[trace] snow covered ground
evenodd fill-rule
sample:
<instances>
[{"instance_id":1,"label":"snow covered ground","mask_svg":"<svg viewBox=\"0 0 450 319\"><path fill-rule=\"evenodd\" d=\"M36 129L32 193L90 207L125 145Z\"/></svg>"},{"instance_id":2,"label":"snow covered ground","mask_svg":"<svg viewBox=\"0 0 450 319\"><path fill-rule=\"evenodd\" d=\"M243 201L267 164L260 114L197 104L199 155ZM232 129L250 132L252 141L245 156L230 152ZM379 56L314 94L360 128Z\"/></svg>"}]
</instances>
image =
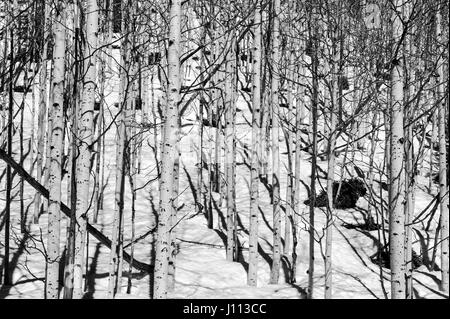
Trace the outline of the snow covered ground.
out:
<instances>
[{"instance_id":1,"label":"snow covered ground","mask_svg":"<svg viewBox=\"0 0 450 319\"><path fill-rule=\"evenodd\" d=\"M220 207L219 194L215 193L214 229L208 229L204 215L197 215L191 182L196 188L197 175L196 171L197 127L191 125L184 128L183 147L180 175L179 217L181 221L177 227L177 242L179 249L176 259L176 278L174 291L168 296L174 298L304 298L307 286L309 251L307 227L309 208L305 206L301 213L300 236L297 251L297 283L293 285L285 282L286 266L282 271L279 285L269 285L272 239L272 209L268 190L260 183L259 246L258 287L249 287L246 283L246 271L248 255L249 168L243 164L243 157L239 154L238 159L236 187L237 191L238 235L243 248L241 261L233 263L225 260L225 200ZM370 257L377 252L378 238L377 231L368 232L345 226L362 222L363 216L359 209L337 210L333 233L333 298L384 298L390 294L390 272L372 263ZM24 238L19 229L19 199L16 186L13 191L12 216L12 233L15 239L12 243L10 259L14 270L12 287L0 286L0 298L43 298L45 267L45 261L41 252L46 241L47 215L42 215L37 226L30 223L32 237ZM148 130L144 136L141 161L142 171L137 180L137 188L145 186L138 191L136 203L136 237L150 233L135 244L135 258L142 262L151 263L154 234L148 232L154 227L158 206L158 182L146 183L156 175L153 151L147 144L147 139L153 145L153 132ZM109 250L89 236L86 298L107 298ZM115 128L114 124L106 135L105 191L104 207L96 227L110 238L114 205L115 145ZM445 298L439 290L440 273L422 266L414 272L415 298ZM116 298L150 298L151 285L149 275L132 269L132 288L130 296L126 294L126 279L129 273L128 264L124 263L122 291ZM324 265L321 250L325 237L315 244L314 298L324 298ZM251 131L243 116L250 120L251 116L244 101L240 99L237 106L243 111L238 113L237 134L239 141L250 144ZM422 244L415 231L414 249L431 258L432 250L422 249L433 246L435 226L426 234L421 224L415 226L423 235ZM116 77L107 82L107 102L110 112L106 112L107 124L117 112L114 104L117 100L118 81ZM420 213L433 198L425 190L427 179L419 175L419 186L416 193L416 215ZM125 246L130 242L131 230L131 194L127 179L125 198ZM282 166L281 181L281 197L286 198L286 173L285 166L287 162L285 142L281 140L280 146ZM302 153L301 178L305 185L310 185L310 154ZM34 189L25 184L25 206L29 222L32 217ZM25 151L27 151L31 122L30 99L28 99L25 114ZM320 209L316 209L316 226L318 237L323 236L324 215ZM5 201L5 177L1 179L0 206L2 212ZM196 113L192 110L186 114L185 123L192 122ZM307 190L302 183L300 197L302 201L308 197ZM15 151L14 158L18 158L18 135L14 139ZM61 239L65 238L66 217L63 217ZM365 199L360 199L357 206L364 210L367 204ZM4 228L3 223L0 237L2 261ZM367 157L356 156L356 160L367 163ZM243 154L242 144L238 142L238 153ZM30 167L29 156L25 162L26 170ZM67 202L64 180L63 201ZM326 162L318 162L322 168L326 170ZM378 160L382 155L382 148L377 151ZM0 173L6 165L0 161ZM16 176L14 187L20 181ZM17 94L15 98L20 101L21 97ZM440 259L438 250L437 265Z\"/></svg>"}]
</instances>

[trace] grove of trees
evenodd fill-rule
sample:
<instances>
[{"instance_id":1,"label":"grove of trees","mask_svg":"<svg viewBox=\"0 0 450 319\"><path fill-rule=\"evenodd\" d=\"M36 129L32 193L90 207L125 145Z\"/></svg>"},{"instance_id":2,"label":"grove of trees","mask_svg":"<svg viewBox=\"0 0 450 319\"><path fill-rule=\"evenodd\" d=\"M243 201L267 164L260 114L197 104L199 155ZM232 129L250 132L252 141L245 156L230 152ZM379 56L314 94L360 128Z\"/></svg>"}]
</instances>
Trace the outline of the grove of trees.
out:
<instances>
[{"instance_id":1,"label":"grove of trees","mask_svg":"<svg viewBox=\"0 0 450 319\"><path fill-rule=\"evenodd\" d=\"M377 287L384 298L416 299L420 285L447 299L449 292L449 151L449 6L447 1L415 0L143 0L7 0L0 2L0 285L0 298L8 296L24 277L40 283L40 298L82 299L94 293L90 278L105 272L100 298L111 298L134 293L141 277L149 278L148 298L169 299L184 283L177 275L185 268L182 245L195 243L186 233L194 220L204 232L222 239L223 268L244 265L248 289L283 284L297 288L303 298L332 298L340 293L335 279L341 264L350 263L339 238L350 232L373 239L374 245L366 249L351 238L346 242L375 274ZM436 288L421 284L416 275L435 277ZM261 265L267 261L271 269L266 275Z\"/></svg>"}]
</instances>

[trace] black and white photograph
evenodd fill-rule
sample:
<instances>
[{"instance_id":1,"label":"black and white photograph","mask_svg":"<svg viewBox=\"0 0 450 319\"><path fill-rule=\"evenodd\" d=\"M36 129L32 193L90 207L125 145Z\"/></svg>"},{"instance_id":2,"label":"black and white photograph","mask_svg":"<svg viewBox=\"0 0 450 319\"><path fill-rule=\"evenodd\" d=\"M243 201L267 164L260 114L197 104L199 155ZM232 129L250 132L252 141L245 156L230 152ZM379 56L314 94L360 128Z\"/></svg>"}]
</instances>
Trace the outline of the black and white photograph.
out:
<instances>
[{"instance_id":1,"label":"black and white photograph","mask_svg":"<svg viewBox=\"0 0 450 319\"><path fill-rule=\"evenodd\" d=\"M164 309L178 318L281 318L274 300L289 303L302 318L301 307L312 299L386 299L449 299L449 2L444 0L0 0L0 299L166 299ZM127 316L137 315L128 307Z\"/></svg>"}]
</instances>

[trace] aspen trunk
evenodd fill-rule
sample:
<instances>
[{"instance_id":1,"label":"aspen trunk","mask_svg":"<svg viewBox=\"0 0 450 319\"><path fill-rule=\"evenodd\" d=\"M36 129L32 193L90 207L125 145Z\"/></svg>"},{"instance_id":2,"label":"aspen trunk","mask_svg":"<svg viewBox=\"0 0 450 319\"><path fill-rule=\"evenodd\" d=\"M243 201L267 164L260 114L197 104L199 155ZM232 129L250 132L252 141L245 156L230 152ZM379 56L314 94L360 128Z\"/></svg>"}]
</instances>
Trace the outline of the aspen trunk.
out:
<instances>
[{"instance_id":1,"label":"aspen trunk","mask_svg":"<svg viewBox=\"0 0 450 319\"><path fill-rule=\"evenodd\" d=\"M405 231L404 200L405 196L404 173L404 132L403 127L404 123L403 116L404 107L403 76L403 61L397 57L393 57L391 74L392 82L392 90L391 95L392 103L391 120L390 159L391 163L389 192L390 196L389 236L390 248L391 288L391 298L396 299L405 299L405 260L404 255L405 251L404 247ZM396 12L393 15L393 39L397 42L399 41L403 31L403 25L398 15L402 13ZM396 10L401 10L403 5L403 0L396 0Z\"/></svg>"},{"instance_id":2,"label":"aspen trunk","mask_svg":"<svg viewBox=\"0 0 450 319\"><path fill-rule=\"evenodd\" d=\"M448 173L447 169L448 161L447 163L446 134L446 121L447 117L446 112L446 101L448 101L448 92L446 100L445 95L445 83L448 82L448 71L447 74L447 79L445 78L444 67L444 61L440 60L440 65L438 66L439 82L440 82L437 88L437 96L439 103L438 108L439 162L439 189L441 229L441 288L444 293L449 294L449 191L447 183ZM436 31L439 43L443 41L442 28L441 24L443 19L440 12L444 12L444 6L441 5L437 14L436 24L437 28Z\"/></svg>"},{"instance_id":3,"label":"aspen trunk","mask_svg":"<svg viewBox=\"0 0 450 319\"><path fill-rule=\"evenodd\" d=\"M211 229L213 228L213 215L212 208L213 196L212 192L215 190L216 182L215 174L216 172L216 158L213 159L213 153L217 156L216 150L219 146L214 144L213 132L215 131L213 126L214 116L216 116L216 124L218 120L218 93L216 88L218 75L216 71L213 75L211 85L213 87L211 91L211 97L209 105L208 116L209 125L208 136L208 183L206 209L207 226ZM214 29L212 38L211 49L213 57L213 68L216 69L218 50L217 38L218 32L213 23L212 24ZM214 4L211 4L212 8L209 10L214 11ZM215 109L216 113L212 110ZM218 130L217 126L216 130Z\"/></svg>"},{"instance_id":4,"label":"aspen trunk","mask_svg":"<svg viewBox=\"0 0 450 319\"><path fill-rule=\"evenodd\" d=\"M293 141L291 132L293 115L292 112L293 103L292 90L292 84L288 79L287 90L288 90L287 95L288 110L286 118L286 131L285 135L288 154L288 169L286 197L285 214L285 221L284 244L284 249L283 253L289 260L289 254L291 250L292 221L293 209L293 176L293 145L292 141ZM293 74L290 74L291 79Z\"/></svg>"},{"instance_id":5,"label":"aspen trunk","mask_svg":"<svg viewBox=\"0 0 450 319\"><path fill-rule=\"evenodd\" d=\"M199 80L202 85L202 91L200 92L199 107L199 130L198 153L198 168L197 191L198 211L199 213L207 209L207 204L203 207L203 201L205 197L203 187L204 182L203 175L203 168L206 161L203 150L204 146L203 140L204 134L204 128L203 124L204 116L204 109L206 102L205 95L203 94L204 84L205 57L203 53L205 51L200 49L200 69ZM206 30L204 29L201 34L201 38L203 43L205 42L206 38ZM201 6L201 12L203 15L204 8L205 7ZM208 168L209 170L209 163Z\"/></svg>"},{"instance_id":6,"label":"aspen trunk","mask_svg":"<svg viewBox=\"0 0 450 319\"><path fill-rule=\"evenodd\" d=\"M249 267L248 271L247 284L251 286L257 286L258 249L258 213L259 193L258 189L259 159L260 127L261 89L261 4L257 0L254 16L254 33L253 56L253 70L252 99L253 114L252 117L252 135L251 158L250 187L250 209L249 213L250 217L249 238Z\"/></svg>"},{"instance_id":7,"label":"aspen trunk","mask_svg":"<svg viewBox=\"0 0 450 319\"><path fill-rule=\"evenodd\" d=\"M64 96L65 56L65 30L63 24L65 20L65 1L58 1L58 13L55 19L54 32L55 45L53 54L54 68L52 79L52 118L52 123L51 142L50 147L51 151L50 156L49 189L48 232L48 242L47 249L48 253L47 262L47 268L46 295L48 299L58 299L59 295L59 285L58 280L60 256L60 218L62 158L64 153L63 144L64 116L63 110Z\"/></svg>"},{"instance_id":8,"label":"aspen trunk","mask_svg":"<svg viewBox=\"0 0 450 319\"><path fill-rule=\"evenodd\" d=\"M332 65L331 67L332 71L331 96L330 119L329 138L327 156L328 161L327 180L327 197L328 201L326 219L326 228L325 267L325 299L332 299L332 258L333 224L334 206L333 187L335 171L335 156L336 134L336 129L338 117L337 112L338 99L340 99L338 85L338 65L340 62L340 57L336 42L337 34L333 34L332 47Z\"/></svg>"},{"instance_id":9,"label":"aspen trunk","mask_svg":"<svg viewBox=\"0 0 450 319\"><path fill-rule=\"evenodd\" d=\"M13 178L10 165L7 165L6 170L6 192L4 216L4 251L3 274L3 285L12 285L12 276L10 266L10 245L11 199L11 193ZM10 58L9 69L8 102L7 138L7 155L12 157L12 141L14 133L13 132L13 109L14 105L13 96L14 54L13 29L7 29L5 38L7 38L9 33L9 54Z\"/></svg>"},{"instance_id":10,"label":"aspen trunk","mask_svg":"<svg viewBox=\"0 0 450 319\"><path fill-rule=\"evenodd\" d=\"M304 87L301 91L298 98L296 98L296 103L295 107L296 111L296 117L295 121L296 125L295 132L295 161L294 184L292 196L293 200L292 221L292 238L293 242L292 251L292 270L290 275L290 279L291 283L296 283L297 255L296 248L297 250L298 239L297 235L299 227L298 226L298 217L300 213L301 208L300 207L301 202L300 199L300 188L301 180L300 176L301 166L301 138L302 112L305 102L305 97L303 93ZM301 66L301 74L303 70Z\"/></svg>"},{"instance_id":11,"label":"aspen trunk","mask_svg":"<svg viewBox=\"0 0 450 319\"><path fill-rule=\"evenodd\" d=\"M66 255L64 275L64 299L73 299L73 293L74 268L75 250L75 236L76 214L76 202L77 198L76 183L76 163L78 156L77 147L77 141L76 137L78 129L77 117L79 105L79 85L78 81L80 65L77 61L80 57L79 42L79 17L78 6L73 4L72 11L68 10L68 15L73 16L74 34L72 41L74 54L73 79L73 86L71 90L72 95L70 103L70 113L69 118L71 122L70 130L70 145L68 154L69 162L69 175L67 189L67 197L71 208L67 230Z\"/></svg>"},{"instance_id":12,"label":"aspen trunk","mask_svg":"<svg viewBox=\"0 0 450 319\"><path fill-rule=\"evenodd\" d=\"M234 87L236 70L236 48L235 37L233 34L231 53L231 59L227 62L226 87L226 99L227 103L226 108L226 122L225 135L226 141L225 145L226 161L225 171L226 175L227 199L227 261L237 261L236 224L236 174L236 128L235 124L236 118L236 108Z\"/></svg>"},{"instance_id":13,"label":"aspen trunk","mask_svg":"<svg viewBox=\"0 0 450 319\"><path fill-rule=\"evenodd\" d=\"M293 236L292 259L292 271L290 277L292 283L296 282L296 266L297 254L296 250L297 246L298 216L300 215L300 207L301 203L300 198L300 188L301 180L300 176L301 168L301 130L306 102L306 88L301 86L296 87L295 109L296 115L295 124L295 161L294 184L293 192L292 196L293 200L293 212L292 225L293 231L292 238ZM298 82L304 84L305 67L300 63ZM306 32L305 23L304 20L301 25L301 31L304 36ZM305 46L305 41L301 39L300 46L303 50ZM306 56L303 52L302 58L306 61Z\"/></svg>"},{"instance_id":14,"label":"aspen trunk","mask_svg":"<svg viewBox=\"0 0 450 319\"><path fill-rule=\"evenodd\" d=\"M317 52L318 46L316 38L317 38L317 26L314 25L311 31L315 39L312 42L313 46L312 67L312 85L311 110L312 125L311 129L312 141L312 152L311 175L310 190L311 188L311 198L309 210L309 258L308 281L308 286L307 295L308 299L313 299L314 283L313 281L314 277L315 255L314 251L315 241L314 230L315 232L315 211L314 209L316 200L316 196L315 183L316 185L317 153L318 148L317 141L317 125L318 93L319 88L318 79L318 62ZM311 13L315 16L315 12ZM313 24L315 20L313 17Z\"/></svg>"},{"instance_id":15,"label":"aspen trunk","mask_svg":"<svg viewBox=\"0 0 450 319\"><path fill-rule=\"evenodd\" d=\"M41 182L43 170L44 136L46 129L45 120L45 116L47 105L47 85L46 87L47 79L47 51L48 43L46 39L48 38L48 31L50 27L50 12L49 4L45 3L44 43L43 48L43 52L41 56L41 68L39 76L39 100L38 123L37 139L36 170L36 181ZM34 224L38 224L41 205L41 195L36 191L34 198Z\"/></svg>"},{"instance_id":16,"label":"aspen trunk","mask_svg":"<svg viewBox=\"0 0 450 319\"><path fill-rule=\"evenodd\" d=\"M94 207L93 214L93 222L97 223L99 211L102 207L103 197L103 178L101 178L104 162L104 158L102 154L104 148L103 141L104 143L103 128L104 117L105 87L105 70L106 58L104 53L100 54L99 65L100 69L98 74L99 92L100 97L99 100L99 111L97 121L97 139L96 160L95 173L94 196L93 202Z\"/></svg>"},{"instance_id":17,"label":"aspen trunk","mask_svg":"<svg viewBox=\"0 0 450 319\"><path fill-rule=\"evenodd\" d=\"M374 175L374 158L376 150L378 135L378 131L376 128L378 124L378 114L379 113L375 112L373 117L372 124L371 145L370 149L369 162L368 181L368 185L373 185L375 173ZM372 209L375 204L371 195L368 201L367 214L367 218L366 223L370 224L373 222ZM344 164L342 167L342 172L344 172L345 160L347 156L348 145L347 144L346 152L344 158Z\"/></svg>"},{"instance_id":18,"label":"aspen trunk","mask_svg":"<svg viewBox=\"0 0 450 319\"><path fill-rule=\"evenodd\" d=\"M280 57L280 32L279 27L280 0L274 0L273 9L273 28L272 51L271 53L273 70L272 74L271 91L272 119L272 146L273 168L272 177L273 205L273 248L272 263L270 281L271 284L277 284L279 280L279 275L281 264L282 243L281 242L281 222L280 199L280 182L279 178L280 170L279 145L279 112L279 68L276 67Z\"/></svg>"},{"instance_id":19,"label":"aspen trunk","mask_svg":"<svg viewBox=\"0 0 450 319\"><path fill-rule=\"evenodd\" d=\"M174 166L173 171L173 191L172 209L170 217L171 232L170 237L169 257L168 266L168 291L173 291L175 286L176 259L177 250L176 243L176 230L177 216L178 202L179 184L180 162L180 152L178 146L175 154ZM176 129L180 129L181 125L181 119L179 118L178 128ZM178 138L177 145L179 145L180 142Z\"/></svg>"},{"instance_id":20,"label":"aspen trunk","mask_svg":"<svg viewBox=\"0 0 450 319\"><path fill-rule=\"evenodd\" d=\"M415 161L413 149L413 141L414 137L413 133L414 117L415 116L414 109L416 105L412 100L415 95L414 85L415 81L415 73L416 69L414 65L414 42L408 34L405 39L404 54L408 59L404 64L405 71L404 88L405 86L404 103L408 106L406 110L406 123L408 124L405 130L405 188L406 192L405 219L405 264L406 270L405 295L406 299L412 299L414 294L413 289L413 282L412 237L412 223L414 216L415 182ZM405 15L410 16L412 11L411 4L406 4ZM412 35L417 31L414 25L411 28ZM418 100L417 105L420 104Z\"/></svg>"},{"instance_id":21,"label":"aspen trunk","mask_svg":"<svg viewBox=\"0 0 450 319\"><path fill-rule=\"evenodd\" d=\"M129 19L130 1L121 2L122 17L121 24L121 31L123 35L120 51L121 56L120 65L119 86L119 99L121 107L118 117L119 126L117 132L116 170L115 179L115 200L111 246L109 265L108 298L113 298L121 285L119 280L118 267L120 261L119 248L121 244L121 230L123 226L124 195L125 185L125 157L127 140L126 119L130 100L128 91L130 78L127 75L130 68L129 53Z\"/></svg>"},{"instance_id":22,"label":"aspen trunk","mask_svg":"<svg viewBox=\"0 0 450 319\"><path fill-rule=\"evenodd\" d=\"M44 185L47 189L48 187L50 173L51 151L51 146L50 148L52 134L51 134L53 127L53 118L52 113L53 107L47 107L47 122L46 141L46 145L45 150L46 156L44 168ZM53 70L54 72L53 63L52 59L50 62L50 73L46 82L48 81L49 90L46 93L46 101L48 99L48 106L52 105L53 101L52 102L53 96L51 91L50 80L53 76ZM44 200L44 212L48 212L48 206L49 202L48 200Z\"/></svg>"},{"instance_id":23,"label":"aspen trunk","mask_svg":"<svg viewBox=\"0 0 450 319\"><path fill-rule=\"evenodd\" d=\"M168 52L168 80L167 101L165 114L164 133L164 141L161 160L160 199L160 212L158 220L155 263L154 288L154 298L159 299L163 299L167 298L168 286L169 248L171 237L171 216L173 208L174 192L173 193L174 185L173 172L178 151L177 147L179 135L178 128L178 105L180 97L180 60L179 56L181 32L181 17L182 13L181 0L173 0L170 5L169 41Z\"/></svg>"},{"instance_id":24,"label":"aspen trunk","mask_svg":"<svg viewBox=\"0 0 450 319\"><path fill-rule=\"evenodd\" d=\"M406 275L406 299L413 299L413 272L412 249L412 223L414 216L415 185L414 166L413 139L413 133L411 121L410 124L406 130L406 148L405 152L406 158L406 170L405 174L406 194L405 219L406 223L405 242L405 253ZM412 116L413 110L409 109L409 115L410 122L413 118Z\"/></svg>"},{"instance_id":25,"label":"aspen trunk","mask_svg":"<svg viewBox=\"0 0 450 319\"><path fill-rule=\"evenodd\" d=\"M219 207L221 206L222 200L222 189L221 185L222 183L221 172L222 150L222 127L223 89L223 73L222 66L219 66L214 76L216 79L214 84L218 87L218 90L213 90L213 97L215 109L215 119L217 127L215 129L215 140L214 149L215 153L214 158L214 174L213 187L214 191L220 194L219 199ZM216 53L214 57L215 61L218 61L221 56L221 52L224 48L223 43L223 37L220 36L217 40L217 44L214 49L215 49ZM217 26L217 30L216 34L219 35L219 26ZM220 222L218 218L218 227L220 230Z\"/></svg>"},{"instance_id":26,"label":"aspen trunk","mask_svg":"<svg viewBox=\"0 0 450 319\"><path fill-rule=\"evenodd\" d=\"M437 124L437 113L435 109L433 109L431 115L430 115L432 123L431 134L429 149L429 179L428 190L429 194L431 194L433 189L433 181L434 159L434 147L436 143L437 137L436 122ZM431 94L433 99L436 99L436 88L432 88L432 94Z\"/></svg>"},{"instance_id":27,"label":"aspen trunk","mask_svg":"<svg viewBox=\"0 0 450 319\"><path fill-rule=\"evenodd\" d=\"M82 99L78 116L80 119L78 127L78 132L79 142L78 144L79 156L76 163L77 200L76 205L76 227L74 277L74 298L78 299L82 297L83 291L82 286L84 258L84 251L86 232L86 223L88 210L90 199L89 192L91 157L91 145L94 133L93 126L93 112L95 99L94 95L96 74L95 69L97 40L98 20L98 13L97 0L88 0L86 11L86 36L85 61Z\"/></svg>"}]
</instances>

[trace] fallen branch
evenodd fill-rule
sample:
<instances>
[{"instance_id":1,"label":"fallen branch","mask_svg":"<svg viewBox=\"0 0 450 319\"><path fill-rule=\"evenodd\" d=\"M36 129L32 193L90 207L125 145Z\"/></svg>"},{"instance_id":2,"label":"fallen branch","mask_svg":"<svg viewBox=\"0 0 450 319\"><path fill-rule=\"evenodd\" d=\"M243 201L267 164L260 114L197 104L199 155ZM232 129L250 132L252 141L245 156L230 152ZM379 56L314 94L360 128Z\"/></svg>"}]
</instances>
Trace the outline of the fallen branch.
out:
<instances>
[{"instance_id":1,"label":"fallen branch","mask_svg":"<svg viewBox=\"0 0 450 319\"><path fill-rule=\"evenodd\" d=\"M13 168L17 173L20 176L26 181L43 196L47 199L49 198L49 194L48 190L37 181L27 172L11 157L2 149L0 149L0 158ZM87 222L87 231L93 236L101 243L110 249L111 249L111 240L108 238L101 232L93 226ZM132 265L135 269L143 271L149 273L153 270L154 266L152 265L137 261L137 260L133 258ZM61 210L66 216L71 217L71 209L63 203L61 201ZM123 250L123 256L124 260L130 263L131 259L130 255Z\"/></svg>"}]
</instances>

